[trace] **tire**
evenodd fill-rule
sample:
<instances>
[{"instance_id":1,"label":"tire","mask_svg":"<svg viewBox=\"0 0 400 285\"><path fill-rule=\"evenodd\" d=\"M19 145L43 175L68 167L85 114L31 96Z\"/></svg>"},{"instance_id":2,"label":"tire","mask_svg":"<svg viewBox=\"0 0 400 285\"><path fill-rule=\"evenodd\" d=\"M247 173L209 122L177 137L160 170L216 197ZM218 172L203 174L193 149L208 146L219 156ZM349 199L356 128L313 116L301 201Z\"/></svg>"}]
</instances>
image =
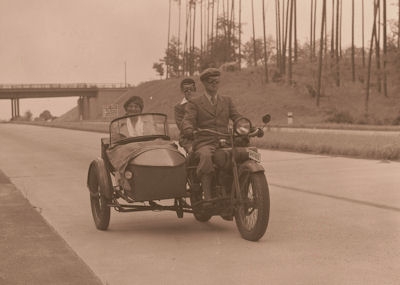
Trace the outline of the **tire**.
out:
<instances>
[{"instance_id":1,"label":"tire","mask_svg":"<svg viewBox=\"0 0 400 285\"><path fill-rule=\"evenodd\" d=\"M243 238L250 241L258 241L265 233L268 225L270 208L269 188L264 173L260 172L255 173L246 173L240 177L240 185L243 202L237 208L235 212L235 221L238 229L242 237ZM251 205L248 203L251 202Z\"/></svg>"},{"instance_id":2,"label":"tire","mask_svg":"<svg viewBox=\"0 0 400 285\"><path fill-rule=\"evenodd\" d=\"M107 230L109 225L110 219L110 208L107 204L111 202L111 200L106 198L106 190L109 194L112 186L111 181L109 174L106 169L104 163L102 159L98 159L93 161L90 167L88 175L88 185L90 192L90 200L92 215L97 229L102 230Z\"/></svg>"},{"instance_id":3,"label":"tire","mask_svg":"<svg viewBox=\"0 0 400 285\"><path fill-rule=\"evenodd\" d=\"M207 222L211 219L212 215L210 214L204 213L204 211L200 208L197 207L193 207L193 214L196 220L200 222ZM200 193L202 193L200 189L195 190L193 188L190 196L190 202L192 206L196 204L203 199L201 197L202 194ZM189 185L194 185L191 183L189 183Z\"/></svg>"},{"instance_id":4,"label":"tire","mask_svg":"<svg viewBox=\"0 0 400 285\"><path fill-rule=\"evenodd\" d=\"M195 212L194 211L194 216L197 221L202 222L207 222L211 219L212 215L203 213Z\"/></svg>"}]
</instances>

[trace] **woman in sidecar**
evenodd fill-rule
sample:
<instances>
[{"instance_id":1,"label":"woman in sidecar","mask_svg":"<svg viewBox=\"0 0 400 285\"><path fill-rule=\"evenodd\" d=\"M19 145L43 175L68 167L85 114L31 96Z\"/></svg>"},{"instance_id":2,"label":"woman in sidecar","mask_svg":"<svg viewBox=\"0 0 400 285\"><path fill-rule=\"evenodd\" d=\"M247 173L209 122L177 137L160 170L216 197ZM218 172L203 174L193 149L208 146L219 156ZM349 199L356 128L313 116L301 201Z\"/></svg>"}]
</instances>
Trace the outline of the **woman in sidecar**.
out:
<instances>
[{"instance_id":1,"label":"woman in sidecar","mask_svg":"<svg viewBox=\"0 0 400 285\"><path fill-rule=\"evenodd\" d=\"M101 230L106 230L109 225L111 207L120 212L155 210L172 210L177 212L178 216L183 216L183 211L188 210L190 206L185 203L183 198L187 196L186 183L185 157L178 149L174 141L171 141L168 135L168 124L166 115L158 113L142 113L138 114L128 115L115 119L110 123L109 132L109 137L101 139L101 157L92 161L89 167L87 183L89 188L92 213L96 227ZM173 205L167 206L156 203L154 200L163 200L166 199L174 199ZM121 200L128 203L122 204Z\"/></svg>"}]
</instances>

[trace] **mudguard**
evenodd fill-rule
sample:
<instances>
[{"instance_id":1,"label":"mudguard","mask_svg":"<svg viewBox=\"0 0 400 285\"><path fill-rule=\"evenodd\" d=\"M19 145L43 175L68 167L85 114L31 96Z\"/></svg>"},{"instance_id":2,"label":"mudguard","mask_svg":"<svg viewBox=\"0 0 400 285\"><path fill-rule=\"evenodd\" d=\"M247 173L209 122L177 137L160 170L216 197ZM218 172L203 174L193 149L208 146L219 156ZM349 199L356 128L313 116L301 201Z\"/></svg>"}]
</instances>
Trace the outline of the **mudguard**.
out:
<instances>
[{"instance_id":1,"label":"mudguard","mask_svg":"<svg viewBox=\"0 0 400 285\"><path fill-rule=\"evenodd\" d=\"M252 173L263 172L265 171L262 165L252 160L247 160L239 165L238 170L239 178L243 173L247 172Z\"/></svg>"}]
</instances>

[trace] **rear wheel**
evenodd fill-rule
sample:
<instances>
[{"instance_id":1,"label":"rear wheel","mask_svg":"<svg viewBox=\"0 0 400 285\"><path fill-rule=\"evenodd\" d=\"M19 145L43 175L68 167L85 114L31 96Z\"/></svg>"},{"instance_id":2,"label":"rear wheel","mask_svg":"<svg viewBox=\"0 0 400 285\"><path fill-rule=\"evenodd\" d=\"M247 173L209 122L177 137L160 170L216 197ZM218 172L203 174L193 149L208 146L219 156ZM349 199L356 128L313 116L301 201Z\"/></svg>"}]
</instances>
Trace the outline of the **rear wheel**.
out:
<instances>
[{"instance_id":1,"label":"rear wheel","mask_svg":"<svg viewBox=\"0 0 400 285\"><path fill-rule=\"evenodd\" d=\"M240 179L241 196L243 201L238 207L235 212L235 218L236 224L241 235L245 239L251 241L257 241L265 234L268 224L270 207L269 188L264 173L258 172L260 173L245 173Z\"/></svg>"},{"instance_id":2,"label":"rear wheel","mask_svg":"<svg viewBox=\"0 0 400 285\"><path fill-rule=\"evenodd\" d=\"M90 167L88 177L88 185L90 192L90 200L93 219L97 229L102 230L107 230L110 220L110 208L107 204L111 202L109 198L107 200L105 193L110 193L112 185L110 177L105 167L103 160L100 159L93 161Z\"/></svg>"}]
</instances>

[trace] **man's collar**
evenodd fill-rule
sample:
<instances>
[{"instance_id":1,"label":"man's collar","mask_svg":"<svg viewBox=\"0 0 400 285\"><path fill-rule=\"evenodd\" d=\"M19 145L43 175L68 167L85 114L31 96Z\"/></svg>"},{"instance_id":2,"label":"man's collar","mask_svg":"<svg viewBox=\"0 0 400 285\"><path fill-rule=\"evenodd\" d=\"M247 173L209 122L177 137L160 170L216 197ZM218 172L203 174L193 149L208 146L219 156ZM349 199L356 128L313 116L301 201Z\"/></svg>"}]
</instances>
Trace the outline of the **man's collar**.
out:
<instances>
[{"instance_id":1,"label":"man's collar","mask_svg":"<svg viewBox=\"0 0 400 285\"><path fill-rule=\"evenodd\" d=\"M182 105L188 102L188 100L184 97L180 104L181 105Z\"/></svg>"},{"instance_id":2,"label":"man's collar","mask_svg":"<svg viewBox=\"0 0 400 285\"><path fill-rule=\"evenodd\" d=\"M211 95L210 95L206 92L204 92L204 94L209 101L211 103L212 103L211 99ZM214 100L217 100L218 94L219 93L215 94L214 98L216 99Z\"/></svg>"}]
</instances>

